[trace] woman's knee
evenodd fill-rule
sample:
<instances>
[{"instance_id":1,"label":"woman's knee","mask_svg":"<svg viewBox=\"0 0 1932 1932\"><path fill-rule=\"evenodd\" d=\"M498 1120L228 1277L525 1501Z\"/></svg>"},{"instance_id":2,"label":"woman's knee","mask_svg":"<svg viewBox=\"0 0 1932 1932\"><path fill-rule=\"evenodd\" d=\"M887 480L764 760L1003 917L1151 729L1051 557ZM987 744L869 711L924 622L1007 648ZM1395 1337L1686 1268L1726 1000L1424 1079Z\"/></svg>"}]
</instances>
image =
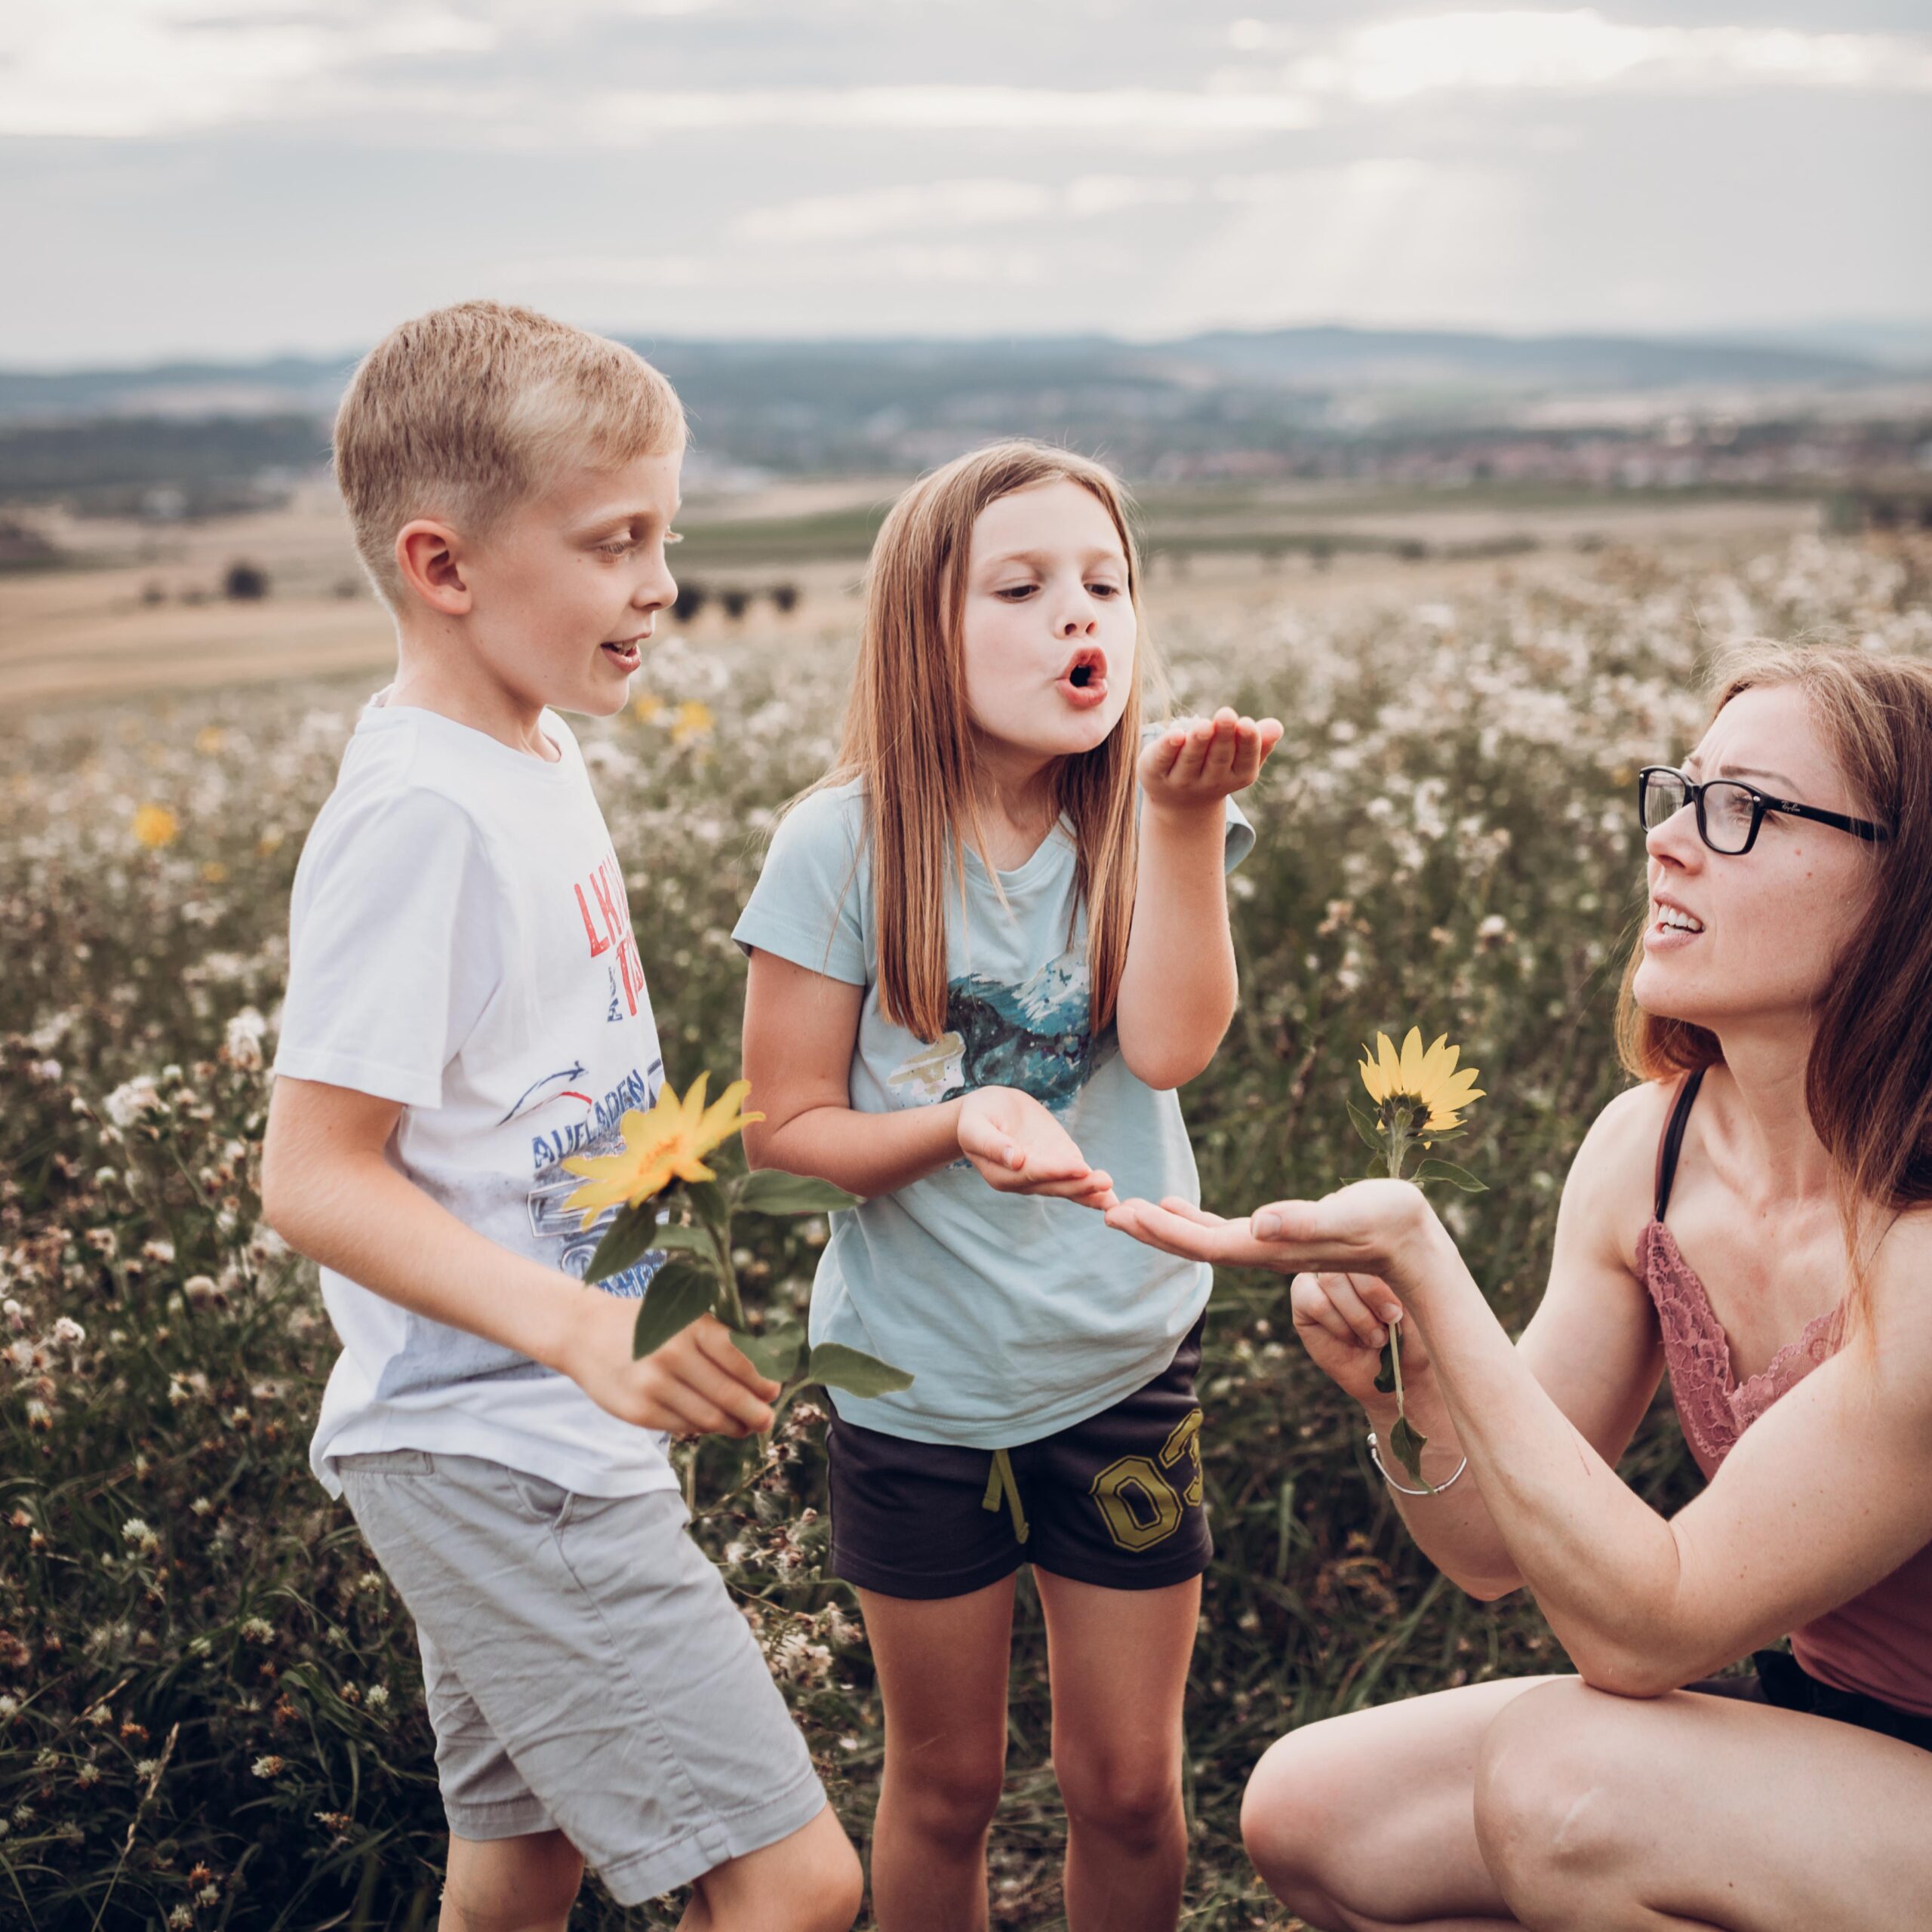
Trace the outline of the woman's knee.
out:
<instances>
[{"instance_id":1,"label":"woman's knee","mask_svg":"<svg viewBox=\"0 0 1932 1932\"><path fill-rule=\"evenodd\" d=\"M1642 1854L1641 1795L1644 1773L1641 1749L1628 1734L1644 1708L1567 1681L1531 1690L1507 1706L1483 1734L1475 1766L1475 1810L1478 1842L1485 1863L1513 1910L1526 1924L1549 1929L1594 1924L1595 1901L1620 1888L1631 1862Z\"/></svg>"},{"instance_id":2,"label":"woman's knee","mask_svg":"<svg viewBox=\"0 0 1932 1932\"><path fill-rule=\"evenodd\" d=\"M1339 1859L1346 1864L1349 1833L1364 1814L1351 1800L1358 1754L1346 1716L1306 1725L1275 1741L1256 1765L1243 1796L1240 1823L1244 1844L1257 1871L1278 1898L1312 1924L1328 1922L1333 1901L1327 1881Z\"/></svg>"}]
</instances>

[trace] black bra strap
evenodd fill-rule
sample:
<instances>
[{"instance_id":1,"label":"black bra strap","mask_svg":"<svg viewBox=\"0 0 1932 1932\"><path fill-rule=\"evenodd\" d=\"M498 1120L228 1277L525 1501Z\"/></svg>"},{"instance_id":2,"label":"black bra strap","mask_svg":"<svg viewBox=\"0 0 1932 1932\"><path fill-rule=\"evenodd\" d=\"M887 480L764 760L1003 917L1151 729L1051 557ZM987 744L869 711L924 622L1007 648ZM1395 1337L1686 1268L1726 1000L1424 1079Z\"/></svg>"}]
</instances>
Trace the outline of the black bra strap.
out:
<instances>
[{"instance_id":1,"label":"black bra strap","mask_svg":"<svg viewBox=\"0 0 1932 1932\"><path fill-rule=\"evenodd\" d=\"M1706 1069L1700 1068L1690 1073L1684 1080L1670 1115L1660 1149L1654 1219L1660 1223L1665 1218L1687 1119Z\"/></svg>"}]
</instances>

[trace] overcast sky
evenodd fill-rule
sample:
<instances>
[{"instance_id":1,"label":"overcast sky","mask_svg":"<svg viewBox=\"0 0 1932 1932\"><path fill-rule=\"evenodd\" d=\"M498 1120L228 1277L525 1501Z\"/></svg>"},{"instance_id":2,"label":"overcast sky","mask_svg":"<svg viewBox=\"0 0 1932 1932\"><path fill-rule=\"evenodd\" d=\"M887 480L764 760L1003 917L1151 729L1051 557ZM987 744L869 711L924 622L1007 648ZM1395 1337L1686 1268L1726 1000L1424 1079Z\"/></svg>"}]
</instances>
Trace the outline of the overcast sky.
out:
<instances>
[{"instance_id":1,"label":"overcast sky","mask_svg":"<svg viewBox=\"0 0 1932 1932\"><path fill-rule=\"evenodd\" d=\"M1641 331L1795 329L1823 321L1932 319L1932 7L1927 0L1607 0L1598 8L1164 0L16 0L0 5L0 362L34 366L356 348L404 315L478 292L528 301L586 324L638 334L981 334L1102 329L1142 336L1307 321Z\"/></svg>"}]
</instances>

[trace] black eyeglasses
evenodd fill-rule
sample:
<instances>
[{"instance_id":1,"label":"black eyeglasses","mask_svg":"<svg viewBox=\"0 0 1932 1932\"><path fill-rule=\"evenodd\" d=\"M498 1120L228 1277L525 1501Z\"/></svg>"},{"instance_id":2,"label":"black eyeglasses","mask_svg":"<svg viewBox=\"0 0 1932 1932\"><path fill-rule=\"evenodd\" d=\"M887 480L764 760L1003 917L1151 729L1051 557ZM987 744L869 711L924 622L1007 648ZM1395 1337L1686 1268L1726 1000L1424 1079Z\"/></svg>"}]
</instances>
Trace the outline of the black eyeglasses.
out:
<instances>
[{"instance_id":1,"label":"black eyeglasses","mask_svg":"<svg viewBox=\"0 0 1932 1932\"><path fill-rule=\"evenodd\" d=\"M1771 796L1742 781L1724 780L1698 783L1675 768L1651 766L1642 768L1636 777L1640 820L1646 832L1663 825L1689 804L1694 806L1699 835L1710 850L1727 855L1740 855L1751 851L1766 814L1778 814L1811 820L1875 843L1890 838L1889 829L1871 822Z\"/></svg>"}]
</instances>

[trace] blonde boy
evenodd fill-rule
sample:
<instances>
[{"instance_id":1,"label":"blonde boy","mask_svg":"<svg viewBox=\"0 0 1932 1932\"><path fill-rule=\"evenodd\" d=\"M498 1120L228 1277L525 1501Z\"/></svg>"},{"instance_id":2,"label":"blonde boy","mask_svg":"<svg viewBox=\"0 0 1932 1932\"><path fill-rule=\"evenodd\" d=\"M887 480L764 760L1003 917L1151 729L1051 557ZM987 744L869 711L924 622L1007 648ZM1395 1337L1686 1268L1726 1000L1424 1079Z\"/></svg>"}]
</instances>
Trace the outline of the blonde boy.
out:
<instances>
[{"instance_id":1,"label":"blonde boy","mask_svg":"<svg viewBox=\"0 0 1932 1932\"><path fill-rule=\"evenodd\" d=\"M291 969L263 1173L265 1214L292 1244L316 1259L343 1351L328 1382L311 1452L317 1476L348 1503L417 1623L451 1840L443 1932L565 1927L586 1862L622 1903L694 1884L688 1928L844 1932L858 1909L859 1869L743 1623L688 1534L664 1433L761 1429L775 1390L711 1321L637 1361L629 1337L651 1263L596 1288L581 1281L596 1235L562 1210L567 1157L614 1147L623 1112L651 1104L664 1074L618 863L562 709L611 715L675 586L666 564L685 434L675 393L632 351L527 311L479 301L427 314L392 331L359 368L337 420L336 466L359 551L398 627L398 673L364 712L301 858L291 904Z\"/></svg>"}]
</instances>

